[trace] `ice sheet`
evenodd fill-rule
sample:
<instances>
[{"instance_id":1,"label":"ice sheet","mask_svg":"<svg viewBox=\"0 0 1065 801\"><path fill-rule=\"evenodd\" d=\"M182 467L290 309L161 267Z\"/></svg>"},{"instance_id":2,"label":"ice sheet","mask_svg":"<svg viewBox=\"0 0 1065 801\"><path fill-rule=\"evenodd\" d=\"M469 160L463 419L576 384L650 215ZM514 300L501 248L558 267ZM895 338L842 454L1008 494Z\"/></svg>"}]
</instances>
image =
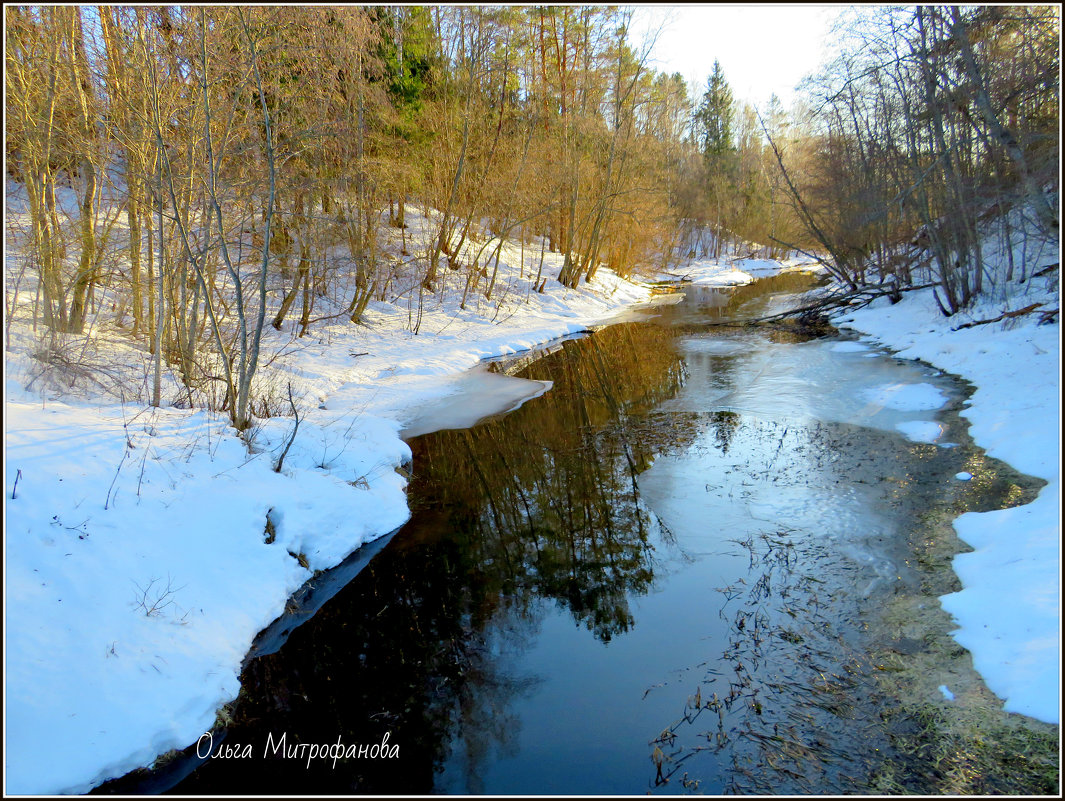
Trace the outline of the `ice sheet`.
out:
<instances>
[{"instance_id":1,"label":"ice sheet","mask_svg":"<svg viewBox=\"0 0 1065 801\"><path fill-rule=\"evenodd\" d=\"M914 384L896 383L869 388L862 391L862 396L870 403L901 411L926 411L940 408L946 403L947 399L938 389L928 383Z\"/></svg>"},{"instance_id":2,"label":"ice sheet","mask_svg":"<svg viewBox=\"0 0 1065 801\"><path fill-rule=\"evenodd\" d=\"M529 400L540 396L550 389L552 382L531 380L490 372L484 369L475 369L442 383L442 396L411 409L400 433L404 440L439 430L469 428L488 417L514 410Z\"/></svg>"},{"instance_id":3,"label":"ice sheet","mask_svg":"<svg viewBox=\"0 0 1065 801\"><path fill-rule=\"evenodd\" d=\"M684 394L666 404L668 410L702 411L724 409L783 419L815 419L869 426L885 430L932 436L928 413L948 403L953 386L927 367L844 346L855 343L816 340L796 345L767 342L761 335L716 333L689 337L681 341L690 375ZM734 372L744 377L734 382ZM722 357L736 357L734 364Z\"/></svg>"}]
</instances>

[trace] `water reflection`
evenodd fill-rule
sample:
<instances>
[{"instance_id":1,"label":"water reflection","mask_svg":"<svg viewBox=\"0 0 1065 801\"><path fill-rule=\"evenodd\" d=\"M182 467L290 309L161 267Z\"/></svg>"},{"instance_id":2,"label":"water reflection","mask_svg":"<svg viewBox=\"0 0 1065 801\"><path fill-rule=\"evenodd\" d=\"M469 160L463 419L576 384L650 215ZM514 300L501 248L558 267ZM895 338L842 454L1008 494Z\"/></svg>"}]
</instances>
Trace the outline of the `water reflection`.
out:
<instances>
[{"instance_id":1,"label":"water reflection","mask_svg":"<svg viewBox=\"0 0 1065 801\"><path fill-rule=\"evenodd\" d=\"M612 327L586 339L566 341L562 351L523 370L522 377L555 381L553 391L512 415L468 430L443 432L414 444L414 462L420 470L412 495L431 507L447 509L451 518L469 530L480 560L501 572L504 592L554 599L604 643L633 624L627 598L645 592L654 577L647 530L652 521L641 499L636 477L653 456L644 442L627 434L626 419L637 410L653 405L677 390L683 378L682 365L666 332L631 324Z\"/></svg>"},{"instance_id":2,"label":"water reflection","mask_svg":"<svg viewBox=\"0 0 1065 801\"><path fill-rule=\"evenodd\" d=\"M253 745L254 759L210 761L174 789L181 793L292 792L428 793L437 786L437 772L451 755L461 767L467 792L481 792L480 767L490 752L495 760L514 753L522 722L511 712L515 701L534 691L542 679L518 664L548 610L559 608L598 642L607 643L633 626L631 599L647 592L654 582L656 524L641 499L636 478L656 453L628 432L624 421L675 393L685 374L669 333L647 325L619 325L565 344L561 350L521 372L523 377L554 382L552 391L507 416L464 430L440 432L413 440L412 520L371 564L308 623L295 631L280 652L250 661L241 679L244 689L226 742ZM262 757L265 742L285 734L289 743L378 743L386 732L401 747L399 760L301 761Z\"/></svg>"},{"instance_id":3,"label":"water reflection","mask_svg":"<svg viewBox=\"0 0 1065 801\"><path fill-rule=\"evenodd\" d=\"M772 311L811 278L784 276L730 293L705 289L661 313L654 323L613 325L526 366L518 376L554 383L552 390L508 415L465 430L440 432L413 440L412 520L371 563L276 653L249 662L227 742L254 745L252 760L212 760L175 789L183 793L489 793L861 792L873 762L890 754L877 712L886 702L870 681L866 609L915 580L906 568L908 523L938 503L964 509L989 470L978 469L960 422L947 429L957 448L907 442L892 429L911 412L880 419L852 399L881 371L907 380L938 381L922 372L895 372L894 361L815 342L795 347L802 335L792 331L707 334L707 323ZM268 736L291 743L397 743L400 758L303 761L261 756ZM1019 503L1016 487L1004 477L995 493ZM966 466L978 477L973 482L941 481Z\"/></svg>"},{"instance_id":4,"label":"water reflection","mask_svg":"<svg viewBox=\"0 0 1065 801\"><path fill-rule=\"evenodd\" d=\"M915 607L954 587L923 589L930 573L915 569L916 555L932 546L924 519L1011 506L1033 500L1037 489L1006 466L976 454L967 446L947 448L911 443L889 432L841 422L795 427L784 421L727 413L727 435L711 430L683 452L661 460L641 481L646 499L677 530L696 540L710 509L721 512L714 521L731 532L727 538L703 535L709 547L727 544L726 555L745 558L746 566L715 586L717 620L703 621L702 630L715 632L700 662L684 675L687 691L650 739L647 757L649 782L666 793L789 794L876 792L875 777L886 768L907 777L907 787L918 794L936 786L909 778L929 771L920 754L893 752L888 720L901 701L881 684L884 652L921 653L927 644L903 636L905 621L880 615L897 598L911 598ZM986 480L980 491L948 478L964 464L976 464ZM963 441L964 424L949 414L943 424ZM955 648L951 658L963 666L967 652ZM701 485L700 475L719 477L714 484Z\"/></svg>"},{"instance_id":5,"label":"water reflection","mask_svg":"<svg viewBox=\"0 0 1065 801\"><path fill-rule=\"evenodd\" d=\"M723 325L765 316L803 305L804 294L822 283L822 279L809 272L792 271L765 278L743 286L726 288L691 286L685 288L683 301L677 304L657 307L646 311L660 324L687 327L693 331L704 332L706 325ZM783 323L773 330L788 338L796 339L788 323ZM799 334L798 339L807 338Z\"/></svg>"}]
</instances>

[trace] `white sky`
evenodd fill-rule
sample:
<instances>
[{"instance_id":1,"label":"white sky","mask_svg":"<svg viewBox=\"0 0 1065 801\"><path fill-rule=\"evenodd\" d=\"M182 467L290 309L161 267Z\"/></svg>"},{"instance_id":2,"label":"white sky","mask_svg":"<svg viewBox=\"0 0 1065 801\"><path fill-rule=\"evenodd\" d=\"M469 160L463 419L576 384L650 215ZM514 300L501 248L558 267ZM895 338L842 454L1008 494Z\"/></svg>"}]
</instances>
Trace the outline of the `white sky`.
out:
<instances>
[{"instance_id":1,"label":"white sky","mask_svg":"<svg viewBox=\"0 0 1065 801\"><path fill-rule=\"evenodd\" d=\"M660 72L679 72L688 82L697 84L700 96L715 59L719 60L737 101L748 101L762 107L775 92L788 108L794 99L794 87L806 74L816 69L826 53L826 37L832 22L846 6L812 5L689 5L639 6L632 25L634 47L638 49L646 31L667 20L653 51L652 66Z\"/></svg>"}]
</instances>

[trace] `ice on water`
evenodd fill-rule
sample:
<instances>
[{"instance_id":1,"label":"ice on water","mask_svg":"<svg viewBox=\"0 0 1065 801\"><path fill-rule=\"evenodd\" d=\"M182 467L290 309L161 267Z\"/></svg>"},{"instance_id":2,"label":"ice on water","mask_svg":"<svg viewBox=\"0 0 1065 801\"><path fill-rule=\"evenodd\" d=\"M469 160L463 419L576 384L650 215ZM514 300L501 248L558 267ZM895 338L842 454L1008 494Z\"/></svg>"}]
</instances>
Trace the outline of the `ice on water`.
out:
<instances>
[{"instance_id":1,"label":"ice on water","mask_svg":"<svg viewBox=\"0 0 1065 801\"><path fill-rule=\"evenodd\" d=\"M941 424L935 422L918 420L897 423L896 428L908 439L915 442L930 443L936 443L944 432Z\"/></svg>"},{"instance_id":2,"label":"ice on water","mask_svg":"<svg viewBox=\"0 0 1065 801\"><path fill-rule=\"evenodd\" d=\"M949 384L929 368L913 362L904 362L879 353L870 354L866 347L854 342L812 341L798 345L774 343L757 334L724 335L692 336L681 342L690 374L683 394L664 405L667 411L728 410L781 420L820 420L869 426L883 430L900 432L912 441L933 442L943 433L940 426L929 418L951 400Z\"/></svg>"},{"instance_id":3,"label":"ice on water","mask_svg":"<svg viewBox=\"0 0 1065 801\"><path fill-rule=\"evenodd\" d=\"M877 386L863 390L862 396L870 403L901 411L926 411L940 408L946 403L947 399L936 387L926 383L911 384L902 382Z\"/></svg>"},{"instance_id":4,"label":"ice on water","mask_svg":"<svg viewBox=\"0 0 1065 801\"><path fill-rule=\"evenodd\" d=\"M469 428L488 417L514 410L529 400L540 396L550 389L552 382L525 379L491 372L478 368L444 380L443 395L412 408L400 434L405 439L440 430Z\"/></svg>"}]
</instances>

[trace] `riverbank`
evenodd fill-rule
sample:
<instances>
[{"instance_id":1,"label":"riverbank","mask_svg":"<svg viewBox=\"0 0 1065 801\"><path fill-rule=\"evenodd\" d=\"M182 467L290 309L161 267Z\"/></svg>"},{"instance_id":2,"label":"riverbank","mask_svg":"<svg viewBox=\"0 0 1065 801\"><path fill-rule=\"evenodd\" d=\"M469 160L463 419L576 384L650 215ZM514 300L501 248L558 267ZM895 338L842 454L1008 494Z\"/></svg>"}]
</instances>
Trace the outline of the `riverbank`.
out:
<instances>
[{"instance_id":1,"label":"riverbank","mask_svg":"<svg viewBox=\"0 0 1065 801\"><path fill-rule=\"evenodd\" d=\"M562 256L547 252L535 271L529 264L532 249L510 241L502 247L495 300L473 295L463 304L463 275L444 274L438 295L370 303L359 327L338 319L318 322L307 337L297 338L295 325L266 329L259 387L265 412L253 432L251 450L230 428L225 415L187 408L177 376L164 372L162 407L121 400L143 396L150 381L150 356L112 325L96 324L85 337L63 337L48 346L32 324L35 286L22 284L14 302L5 367L5 790L10 793L78 793L189 745L214 724L217 710L238 695L240 666L256 634L281 614L289 597L318 571L337 565L361 545L394 531L408 519L405 468L411 454L401 435L472 424L481 417L509 409L547 390L545 384L468 370L487 358L518 352L582 330L652 298L650 287L600 269L594 283L570 290L555 282ZM433 222L409 209L408 242L430 235ZM19 271L19 253L10 240L5 262L10 286ZM18 222L19 199L9 193L7 215ZM289 391L300 420L297 431L288 401Z\"/></svg>"},{"instance_id":2,"label":"riverbank","mask_svg":"<svg viewBox=\"0 0 1065 801\"><path fill-rule=\"evenodd\" d=\"M941 604L958 625L951 636L972 653L974 666L992 692L1004 701L1004 709L1055 724L1060 722L1060 330L1058 322L1040 325L1038 314L961 327L1000 316L1004 305L986 302L948 319L939 314L931 290L907 293L897 305L883 298L863 309L838 315L834 324L860 332L864 338L891 348L900 359L919 359L971 382L976 388L963 415L970 421L970 436L987 454L1047 483L1033 503L999 511L964 514L952 523L959 537L974 550L955 556L952 566L963 588L941 597ZM1011 296L1007 310L1044 302L1044 308L1057 308L1057 270L1048 278L1033 279ZM970 479L980 480L978 466Z\"/></svg>"},{"instance_id":3,"label":"riverbank","mask_svg":"<svg viewBox=\"0 0 1065 801\"><path fill-rule=\"evenodd\" d=\"M594 286L569 291L556 284L512 310L506 322L493 321L492 309L464 312L444 308L427 311L418 337L405 330L406 311L382 303L369 311L367 326L328 325L310 342L298 341L272 364L271 379L281 387L291 383L301 420L279 473L274 470L295 426L291 416L261 420L251 454L222 416L198 410L116 403L101 393L64 393L31 382L38 369L28 331L14 332L20 347L6 357L5 473L6 791L13 793L81 792L192 742L213 725L217 708L236 697L241 663L256 634L281 613L288 597L316 572L336 565L359 546L398 528L408 517L402 468L411 454L398 434L410 418L462 390L491 394L480 413L498 412L545 390L543 386L495 375L472 387L459 387L455 378L485 357L510 353L577 331L649 296L647 288L603 273Z\"/></svg>"}]
</instances>

